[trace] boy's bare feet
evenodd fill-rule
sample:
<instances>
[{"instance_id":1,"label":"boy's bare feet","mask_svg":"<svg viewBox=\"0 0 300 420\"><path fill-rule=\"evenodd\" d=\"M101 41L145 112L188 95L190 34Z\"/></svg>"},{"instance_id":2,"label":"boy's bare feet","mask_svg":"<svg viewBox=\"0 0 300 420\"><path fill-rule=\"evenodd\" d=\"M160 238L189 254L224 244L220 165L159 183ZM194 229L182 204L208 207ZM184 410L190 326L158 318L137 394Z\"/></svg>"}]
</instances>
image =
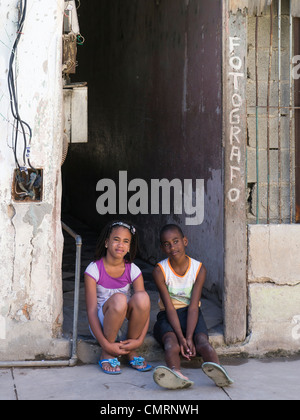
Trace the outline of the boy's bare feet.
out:
<instances>
[{"instance_id":1,"label":"boy's bare feet","mask_svg":"<svg viewBox=\"0 0 300 420\"><path fill-rule=\"evenodd\" d=\"M189 381L189 378L183 375L181 371L174 368L172 368L173 371L183 379Z\"/></svg>"},{"instance_id":2,"label":"boy's bare feet","mask_svg":"<svg viewBox=\"0 0 300 420\"><path fill-rule=\"evenodd\" d=\"M191 387L195 383L188 379L180 372L171 369L165 366L158 366L154 371L153 378L156 383L160 386L164 388L171 389L183 389Z\"/></svg>"}]
</instances>

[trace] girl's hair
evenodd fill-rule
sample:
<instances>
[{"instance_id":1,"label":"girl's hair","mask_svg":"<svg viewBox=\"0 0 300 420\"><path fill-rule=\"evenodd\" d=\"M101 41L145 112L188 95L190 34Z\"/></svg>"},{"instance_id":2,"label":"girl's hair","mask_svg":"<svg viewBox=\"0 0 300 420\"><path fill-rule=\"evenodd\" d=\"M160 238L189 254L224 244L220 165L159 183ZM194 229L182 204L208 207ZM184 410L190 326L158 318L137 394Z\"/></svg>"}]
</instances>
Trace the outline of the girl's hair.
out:
<instances>
[{"instance_id":1,"label":"girl's hair","mask_svg":"<svg viewBox=\"0 0 300 420\"><path fill-rule=\"evenodd\" d=\"M95 261L100 259L106 256L107 250L105 243L114 229L120 227L125 227L130 231L131 235L130 247L129 251L124 258L127 262L132 263L136 256L138 249L138 235L136 230L134 226L130 223L125 222L121 221L114 221L107 224L102 230L97 243L94 257Z\"/></svg>"}]
</instances>

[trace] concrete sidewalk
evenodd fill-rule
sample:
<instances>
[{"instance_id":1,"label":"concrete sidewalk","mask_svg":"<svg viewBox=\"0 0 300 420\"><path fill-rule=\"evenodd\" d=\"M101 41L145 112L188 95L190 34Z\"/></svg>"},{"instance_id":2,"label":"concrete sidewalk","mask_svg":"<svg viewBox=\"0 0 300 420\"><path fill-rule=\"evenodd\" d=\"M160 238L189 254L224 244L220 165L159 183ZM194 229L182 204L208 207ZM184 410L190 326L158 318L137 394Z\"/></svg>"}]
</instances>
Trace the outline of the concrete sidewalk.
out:
<instances>
[{"instance_id":1,"label":"concrete sidewalk","mask_svg":"<svg viewBox=\"0 0 300 420\"><path fill-rule=\"evenodd\" d=\"M110 401L125 401L122 405L133 401L144 400L148 404L165 400L174 402L189 401L189 403L206 400L300 400L300 392L299 376L300 368L300 357L298 358L264 359L226 359L221 361L236 383L227 388L217 388L211 380L199 369L184 368L183 370L195 383L193 387L187 390L171 391L160 388L153 380L153 372L140 373L122 364L122 374L117 376L105 375L97 365L79 365L74 367L54 368L22 368L0 369L0 400L92 400L100 402L102 407ZM154 363L155 367L160 363Z\"/></svg>"}]
</instances>

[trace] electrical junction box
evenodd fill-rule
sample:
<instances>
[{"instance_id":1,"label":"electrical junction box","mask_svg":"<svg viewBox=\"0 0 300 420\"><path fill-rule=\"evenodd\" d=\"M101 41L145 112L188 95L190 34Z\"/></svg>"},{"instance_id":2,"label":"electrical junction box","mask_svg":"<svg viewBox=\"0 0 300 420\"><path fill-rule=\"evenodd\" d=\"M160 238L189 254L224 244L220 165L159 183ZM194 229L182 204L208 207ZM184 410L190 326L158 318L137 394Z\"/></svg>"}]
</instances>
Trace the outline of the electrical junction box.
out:
<instances>
[{"instance_id":1,"label":"electrical junction box","mask_svg":"<svg viewBox=\"0 0 300 420\"><path fill-rule=\"evenodd\" d=\"M63 74L67 75L74 74L76 73L77 59L77 38L75 34L73 33L68 33L70 34L63 35L63 45L62 66L62 70Z\"/></svg>"},{"instance_id":2,"label":"electrical junction box","mask_svg":"<svg viewBox=\"0 0 300 420\"><path fill-rule=\"evenodd\" d=\"M41 202L43 198L43 168L35 169L27 168L23 170L15 169L13 178L12 191L12 197L15 202L21 202L25 203L32 202Z\"/></svg>"},{"instance_id":3,"label":"electrical junction box","mask_svg":"<svg viewBox=\"0 0 300 420\"><path fill-rule=\"evenodd\" d=\"M70 143L88 143L88 90L87 83L83 82L84 83L77 83L65 85L63 90L64 98L64 131L67 136Z\"/></svg>"}]
</instances>

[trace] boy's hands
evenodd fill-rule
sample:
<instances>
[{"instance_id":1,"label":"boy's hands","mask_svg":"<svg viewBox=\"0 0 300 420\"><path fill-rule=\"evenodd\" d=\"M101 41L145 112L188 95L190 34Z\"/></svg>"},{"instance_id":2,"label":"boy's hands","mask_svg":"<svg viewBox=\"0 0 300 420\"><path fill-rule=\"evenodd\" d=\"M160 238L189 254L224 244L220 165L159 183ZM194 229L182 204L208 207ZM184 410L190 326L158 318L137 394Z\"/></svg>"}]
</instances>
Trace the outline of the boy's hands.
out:
<instances>
[{"instance_id":1,"label":"boy's hands","mask_svg":"<svg viewBox=\"0 0 300 420\"><path fill-rule=\"evenodd\" d=\"M184 337L180 342L180 347L182 356L186 358L188 360L192 360L190 359L196 356L196 352L194 344L192 340L186 340Z\"/></svg>"},{"instance_id":2,"label":"boy's hands","mask_svg":"<svg viewBox=\"0 0 300 420\"><path fill-rule=\"evenodd\" d=\"M194 343L192 339L188 339L186 340L190 351L191 357L195 357L196 355L196 349Z\"/></svg>"}]
</instances>

